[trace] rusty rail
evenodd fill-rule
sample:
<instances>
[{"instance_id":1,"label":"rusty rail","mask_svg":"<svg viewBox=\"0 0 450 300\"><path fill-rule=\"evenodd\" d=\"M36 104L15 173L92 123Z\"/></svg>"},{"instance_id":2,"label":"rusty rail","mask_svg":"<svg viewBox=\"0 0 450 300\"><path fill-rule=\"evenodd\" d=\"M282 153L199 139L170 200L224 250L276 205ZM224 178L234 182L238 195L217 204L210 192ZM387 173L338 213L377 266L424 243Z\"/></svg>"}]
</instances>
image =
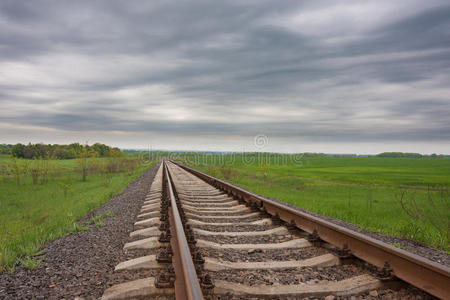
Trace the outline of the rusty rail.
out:
<instances>
[{"instance_id":1,"label":"rusty rail","mask_svg":"<svg viewBox=\"0 0 450 300\"><path fill-rule=\"evenodd\" d=\"M404 281L433 295L442 299L450 297L450 268L439 264L427 259L395 247L357 232L324 220L292 208L284 204L253 193L223 180L214 177L202 172L183 165L179 163L173 162L177 165L208 183L232 195L260 208L273 216L277 215L281 220L293 224L300 229L312 234L321 239L337 247L342 248L349 249L354 256L360 259L380 268L388 266L392 269L392 274Z\"/></svg>"},{"instance_id":2,"label":"rusty rail","mask_svg":"<svg viewBox=\"0 0 450 300\"><path fill-rule=\"evenodd\" d=\"M175 291L176 299L181 299L198 300L203 299L203 296L196 271L186 237L180 215L177 206L176 198L174 194L170 175L166 163L164 163L165 179L166 177L169 194L171 210L169 210L169 216L171 232L171 238L170 242L173 250L173 257L172 262L175 272Z\"/></svg>"}]
</instances>

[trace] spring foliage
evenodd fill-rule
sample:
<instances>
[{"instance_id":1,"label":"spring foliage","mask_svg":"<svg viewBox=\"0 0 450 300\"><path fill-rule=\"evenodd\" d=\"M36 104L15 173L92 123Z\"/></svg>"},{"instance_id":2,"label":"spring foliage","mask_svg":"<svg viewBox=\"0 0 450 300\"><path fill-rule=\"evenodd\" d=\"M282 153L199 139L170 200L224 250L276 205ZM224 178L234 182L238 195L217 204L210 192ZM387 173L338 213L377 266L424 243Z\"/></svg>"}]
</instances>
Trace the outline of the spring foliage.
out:
<instances>
[{"instance_id":1,"label":"spring foliage","mask_svg":"<svg viewBox=\"0 0 450 300\"><path fill-rule=\"evenodd\" d=\"M24 145L24 144L19 143L14 145L5 145L7 144L0 145L0 154L9 154L17 158L33 159L38 158L69 159L76 158L85 148L90 153L95 153L95 156L100 157L108 157L121 152L118 148L108 146L104 144L98 143L91 145L84 145L77 143L73 143L68 145L50 144L45 144L41 143Z\"/></svg>"}]
</instances>

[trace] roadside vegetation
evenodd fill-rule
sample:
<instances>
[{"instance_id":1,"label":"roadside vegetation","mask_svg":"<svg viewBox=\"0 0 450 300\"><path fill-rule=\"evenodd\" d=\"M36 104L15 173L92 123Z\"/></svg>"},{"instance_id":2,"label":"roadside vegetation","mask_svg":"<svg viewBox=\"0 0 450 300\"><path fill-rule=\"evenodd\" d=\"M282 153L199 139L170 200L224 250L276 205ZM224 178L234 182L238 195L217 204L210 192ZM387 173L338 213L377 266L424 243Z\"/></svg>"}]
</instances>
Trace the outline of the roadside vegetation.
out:
<instances>
[{"instance_id":1,"label":"roadside vegetation","mask_svg":"<svg viewBox=\"0 0 450 300\"><path fill-rule=\"evenodd\" d=\"M119 149L101 146L105 151L101 152L93 146L76 144L80 147L68 156L74 159L54 159L50 151L37 154L31 159L26 159L8 154L0 154L0 272L6 270L13 271L17 263L21 263L28 268L33 269L39 265L41 258L36 258L40 253L42 246L47 242L72 232L80 232L88 229L85 225L103 226L103 219L115 213L109 212L93 218L83 225L76 222L96 208L105 203L114 195L121 192L129 183L138 177L154 163L143 159L141 155L134 155L122 153ZM54 149L70 148L53 145ZM15 148L10 147L10 151Z\"/></svg>"},{"instance_id":2,"label":"roadside vegetation","mask_svg":"<svg viewBox=\"0 0 450 300\"><path fill-rule=\"evenodd\" d=\"M301 155L283 155L264 153L257 153L242 155L198 155L191 153L186 153L176 158L188 165L217 177L230 181L259 194L279 199L317 213L343 220L362 227L369 231L378 232L394 236L415 240L450 253L450 201L448 188L450 183L450 159L444 157L434 156L410 158L394 153L396 157L385 157L389 154L370 157L338 157L311 154Z\"/></svg>"}]
</instances>

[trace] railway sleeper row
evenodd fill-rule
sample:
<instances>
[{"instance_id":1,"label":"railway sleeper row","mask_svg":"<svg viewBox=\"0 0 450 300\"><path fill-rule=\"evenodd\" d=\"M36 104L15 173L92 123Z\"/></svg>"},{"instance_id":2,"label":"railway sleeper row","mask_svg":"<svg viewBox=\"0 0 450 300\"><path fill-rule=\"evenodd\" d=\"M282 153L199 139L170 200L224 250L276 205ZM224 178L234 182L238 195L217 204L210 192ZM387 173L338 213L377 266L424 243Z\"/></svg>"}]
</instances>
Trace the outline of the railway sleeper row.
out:
<instances>
[{"instance_id":1,"label":"railway sleeper row","mask_svg":"<svg viewBox=\"0 0 450 300\"><path fill-rule=\"evenodd\" d=\"M195 269L204 297L209 299L268 298L298 299L311 297L328 299L385 295L394 297L402 297L398 290L420 294L423 298L432 297L407 285L393 276L388 265L378 269L354 257L346 247L338 248L321 240L317 233L310 234L299 229L295 225L282 221L277 214L271 215L261 210L258 204L249 204L240 197L230 195L207 183L171 162L165 162L171 181L173 191ZM105 291L102 299L121 299L140 298L171 299L175 297L175 285L177 280L172 263L174 252L170 242L173 237L173 225L169 224L169 190L163 164L161 164L145 202L135 224L136 230L130 234L131 241L124 246L124 251L137 251L144 254L118 264L115 269L116 272L148 272L149 276L116 284Z\"/></svg>"},{"instance_id":2,"label":"railway sleeper row","mask_svg":"<svg viewBox=\"0 0 450 300\"><path fill-rule=\"evenodd\" d=\"M230 195L208 184L194 175L171 163L167 163L180 200L194 232L196 243L205 260L204 269L213 279L215 287L206 297L211 298L288 298L327 297L331 299L335 297L348 297L360 295L374 295L383 292L395 294L395 290L403 289L406 285L391 275L388 264L383 269L378 269L357 259L344 247L340 249L320 240L316 233L309 234L288 223L284 222L276 215L272 216L260 210L257 205L251 205L236 196ZM318 253L310 257L291 259L278 258L284 252L301 253L303 249ZM261 260L248 258L262 256ZM233 254L237 257L229 259Z\"/></svg>"}]
</instances>

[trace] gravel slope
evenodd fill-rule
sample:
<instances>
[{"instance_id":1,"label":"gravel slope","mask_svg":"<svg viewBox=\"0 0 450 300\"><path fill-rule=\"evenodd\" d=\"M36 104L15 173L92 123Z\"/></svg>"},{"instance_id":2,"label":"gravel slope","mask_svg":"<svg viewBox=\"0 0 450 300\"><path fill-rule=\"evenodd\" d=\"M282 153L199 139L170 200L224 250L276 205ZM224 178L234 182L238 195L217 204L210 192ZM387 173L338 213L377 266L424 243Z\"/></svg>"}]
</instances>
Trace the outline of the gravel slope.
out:
<instances>
[{"instance_id":1,"label":"gravel slope","mask_svg":"<svg viewBox=\"0 0 450 300\"><path fill-rule=\"evenodd\" d=\"M128 239L129 232L133 231L133 224L148 191L159 163L133 182L120 194L115 196L106 204L98 208L91 214L79 222L82 223L88 220L94 215L98 215L108 211L114 211L114 215L104 218L105 226L101 227L91 226L89 231L69 235L46 244L44 248L46 252L44 260L38 268L32 271L27 270L21 266L17 267L14 275L4 271L0 276L0 299L72 299L78 296L88 299L94 299L101 296L112 274L115 265L122 261L124 254L122 250L124 244Z\"/></svg>"}]
</instances>

